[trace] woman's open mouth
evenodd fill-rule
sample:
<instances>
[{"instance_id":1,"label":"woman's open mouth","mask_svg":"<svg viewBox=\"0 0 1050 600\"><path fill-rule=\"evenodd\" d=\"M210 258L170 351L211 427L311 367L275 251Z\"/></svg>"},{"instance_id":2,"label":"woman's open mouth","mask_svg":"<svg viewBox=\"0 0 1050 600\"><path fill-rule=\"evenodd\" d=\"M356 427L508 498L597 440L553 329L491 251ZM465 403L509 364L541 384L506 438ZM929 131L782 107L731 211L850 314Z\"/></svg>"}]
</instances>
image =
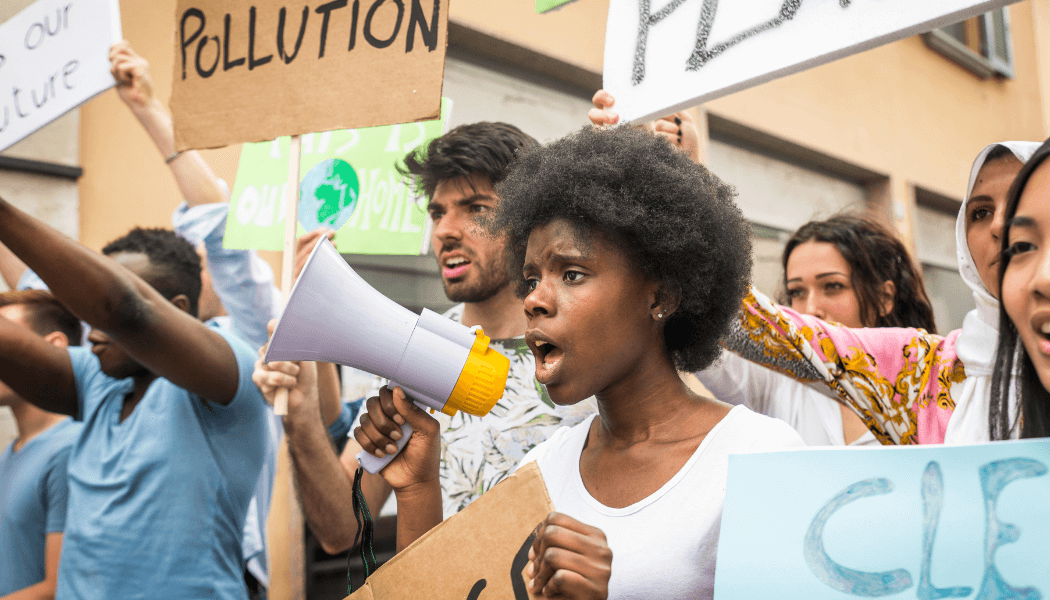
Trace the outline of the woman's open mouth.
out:
<instances>
[{"instance_id":1,"label":"woman's open mouth","mask_svg":"<svg viewBox=\"0 0 1050 600\"><path fill-rule=\"evenodd\" d=\"M528 332L525 339L533 352L536 362L536 377L539 382L547 385L553 378L556 370L564 354L564 350L550 341L547 337L535 332Z\"/></svg>"}]
</instances>

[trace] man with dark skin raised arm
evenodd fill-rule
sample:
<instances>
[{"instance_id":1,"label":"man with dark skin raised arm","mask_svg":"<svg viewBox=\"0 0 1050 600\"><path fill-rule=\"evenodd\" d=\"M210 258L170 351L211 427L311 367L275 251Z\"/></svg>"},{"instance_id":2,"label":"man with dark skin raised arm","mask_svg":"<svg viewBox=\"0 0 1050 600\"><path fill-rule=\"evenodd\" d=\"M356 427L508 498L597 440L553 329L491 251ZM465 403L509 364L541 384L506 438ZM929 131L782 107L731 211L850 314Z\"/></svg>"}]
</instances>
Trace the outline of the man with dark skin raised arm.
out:
<instances>
[{"instance_id":1,"label":"man with dark skin raised arm","mask_svg":"<svg viewBox=\"0 0 1050 600\"><path fill-rule=\"evenodd\" d=\"M170 598L246 598L241 541L246 510L261 469L266 441L266 406L250 378L255 353L234 335L204 325L196 317L201 286L199 257L191 245L170 231L137 229L95 254L0 198L0 241L41 277L58 300L91 326L92 349L60 349L0 318L0 379L22 397L44 410L73 416L84 423L84 432L73 445L69 459L69 502L78 509L69 511L56 598L99 599L161 595Z\"/></svg>"},{"instance_id":2,"label":"man with dark skin raised arm","mask_svg":"<svg viewBox=\"0 0 1050 600\"><path fill-rule=\"evenodd\" d=\"M509 283L508 256L503 240L493 239L477 228L477 222L500 202L494 188L518 152L538 143L512 125L501 123L477 123L456 128L406 157L404 171L415 177L428 200L428 211L433 224L431 242L448 298L459 303L444 315L466 326L480 325L492 340L492 347L507 356L511 363L506 392L488 416L481 418L461 413L453 417L438 415L444 440L441 476L444 518L453 515L508 475L523 455L561 426L577 424L595 409L592 401L568 408L555 407L535 379L534 357L524 343L525 319L523 307ZM289 413L283 420L296 470L296 479L307 522L325 550L334 554L352 547L358 528L350 500L360 445L351 437L338 457L321 422L314 366L308 363L277 362L266 365L258 361L254 380L269 399L278 385L290 388ZM377 514L392 492L382 477L364 474L361 485L372 516ZM375 402L382 381L378 381L368 402Z\"/></svg>"}]
</instances>

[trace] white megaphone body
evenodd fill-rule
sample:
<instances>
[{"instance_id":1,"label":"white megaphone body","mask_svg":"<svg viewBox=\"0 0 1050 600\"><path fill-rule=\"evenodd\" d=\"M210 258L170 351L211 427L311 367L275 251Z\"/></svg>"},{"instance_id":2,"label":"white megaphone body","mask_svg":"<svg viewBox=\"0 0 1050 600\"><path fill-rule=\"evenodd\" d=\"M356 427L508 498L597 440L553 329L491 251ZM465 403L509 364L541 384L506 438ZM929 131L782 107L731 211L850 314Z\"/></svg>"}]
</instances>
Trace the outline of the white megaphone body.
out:
<instances>
[{"instance_id":1,"label":"white megaphone body","mask_svg":"<svg viewBox=\"0 0 1050 600\"><path fill-rule=\"evenodd\" d=\"M345 261L327 238L322 237L313 250L291 292L271 338L264 361L322 361L347 365L388 379L420 406L453 415L459 410L478 416L487 414L504 393L510 359L489 347L490 340L479 327L469 328L426 309L417 315L381 294L360 277ZM371 473L379 473L397 454L381 459L363 452L358 455L359 464ZM403 436L396 446L399 453L413 432L406 422L402 427Z\"/></svg>"}]
</instances>

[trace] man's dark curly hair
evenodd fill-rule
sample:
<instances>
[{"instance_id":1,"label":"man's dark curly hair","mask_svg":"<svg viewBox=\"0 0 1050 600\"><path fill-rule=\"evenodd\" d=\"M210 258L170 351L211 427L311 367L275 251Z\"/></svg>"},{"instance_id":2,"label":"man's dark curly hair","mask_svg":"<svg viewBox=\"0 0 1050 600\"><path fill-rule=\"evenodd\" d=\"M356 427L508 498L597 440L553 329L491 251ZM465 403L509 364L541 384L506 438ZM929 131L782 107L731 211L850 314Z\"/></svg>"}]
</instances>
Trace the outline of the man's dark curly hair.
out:
<instances>
[{"instance_id":1,"label":"man's dark curly hair","mask_svg":"<svg viewBox=\"0 0 1050 600\"><path fill-rule=\"evenodd\" d=\"M539 145L536 140L513 125L499 122L480 122L456 127L444 135L431 141L428 145L420 147L406 155L398 169L401 174L415 176L417 189L423 192L427 198L432 198L437 185L442 181L473 175L480 175L486 178L494 185L502 180L509 166L521 150L534 148Z\"/></svg>"},{"instance_id":2,"label":"man's dark curly hair","mask_svg":"<svg viewBox=\"0 0 1050 600\"><path fill-rule=\"evenodd\" d=\"M502 200L488 227L498 235L506 235L512 256L512 276L522 297L526 290L522 272L528 239L533 228L563 217L575 225L582 236L601 234L625 251L639 272L660 282L664 293L679 299L678 309L665 321L665 345L679 371L698 371L710 365L720 352L720 340L728 331L749 286L752 265L751 228L734 202L735 189L659 137L645 131L622 127L606 130L588 127L546 146L526 152L515 163L497 189Z\"/></svg>"},{"instance_id":3,"label":"man's dark curly hair","mask_svg":"<svg viewBox=\"0 0 1050 600\"><path fill-rule=\"evenodd\" d=\"M171 230L158 228L134 228L124 236L109 243L102 250L103 254L110 255L123 252L144 254L148 257L152 272L146 279L148 283L169 300L183 293L188 299L190 304L189 311L194 317L198 316L198 305L202 287L200 258L192 244L180 237Z\"/></svg>"}]
</instances>

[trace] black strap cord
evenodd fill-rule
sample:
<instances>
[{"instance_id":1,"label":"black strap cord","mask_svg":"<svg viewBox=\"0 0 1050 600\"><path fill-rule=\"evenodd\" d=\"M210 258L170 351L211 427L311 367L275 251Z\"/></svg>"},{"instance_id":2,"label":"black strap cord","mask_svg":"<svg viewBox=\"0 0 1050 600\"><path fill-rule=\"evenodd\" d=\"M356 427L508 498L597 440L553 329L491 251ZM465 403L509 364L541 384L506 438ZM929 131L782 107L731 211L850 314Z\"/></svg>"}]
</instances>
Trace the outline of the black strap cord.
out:
<instances>
[{"instance_id":1,"label":"black strap cord","mask_svg":"<svg viewBox=\"0 0 1050 600\"><path fill-rule=\"evenodd\" d=\"M359 466L356 471L353 485L352 502L354 513L358 526L358 530L353 547L347 554L347 560L348 572L347 576L348 594L353 592L350 576L350 569L352 557L356 551L360 551L366 580L377 569L373 545L373 521L361 487L363 468Z\"/></svg>"}]
</instances>

